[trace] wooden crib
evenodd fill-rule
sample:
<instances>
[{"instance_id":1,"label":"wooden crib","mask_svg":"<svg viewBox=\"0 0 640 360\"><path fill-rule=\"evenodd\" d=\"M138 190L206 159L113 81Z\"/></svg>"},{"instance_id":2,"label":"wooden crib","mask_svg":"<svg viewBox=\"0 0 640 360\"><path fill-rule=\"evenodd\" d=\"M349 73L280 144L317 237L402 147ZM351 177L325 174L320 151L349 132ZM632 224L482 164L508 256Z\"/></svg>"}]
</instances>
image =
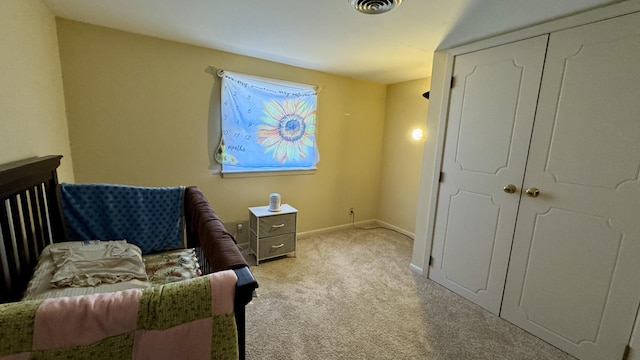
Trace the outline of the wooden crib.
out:
<instances>
[{"instance_id":1,"label":"wooden crib","mask_svg":"<svg viewBox=\"0 0 640 360\"><path fill-rule=\"evenodd\" d=\"M62 156L54 155L42 157L32 158L0 165L0 303L16 302L20 301L34 270L40 254L48 244L66 241L56 188L58 184L57 171ZM186 230L187 247L196 248L201 268L204 274L226 270L233 270L237 277L234 302L234 311L238 335L238 351L240 358L244 358L245 342L245 305L250 302L254 291L258 286L232 236L228 233L204 196L197 187L187 187L184 196L184 218Z\"/></svg>"}]
</instances>

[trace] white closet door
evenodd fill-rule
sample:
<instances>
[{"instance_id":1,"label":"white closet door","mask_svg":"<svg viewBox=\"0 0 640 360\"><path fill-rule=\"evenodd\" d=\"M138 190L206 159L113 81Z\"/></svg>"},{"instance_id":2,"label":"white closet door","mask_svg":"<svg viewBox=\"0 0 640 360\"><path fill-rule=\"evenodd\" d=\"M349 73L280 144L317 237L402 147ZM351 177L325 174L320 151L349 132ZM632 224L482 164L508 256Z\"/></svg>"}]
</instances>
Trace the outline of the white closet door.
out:
<instances>
[{"instance_id":1,"label":"white closet door","mask_svg":"<svg viewBox=\"0 0 640 360\"><path fill-rule=\"evenodd\" d=\"M489 49L457 56L454 65L455 84L451 91L451 100L445 142L443 165L444 176L439 191L434 243L432 252L433 260L429 274L430 278L457 293L496 314L499 312L523 177L547 42L547 35ZM507 193L502 188L510 184L516 189L513 193Z\"/></svg>"},{"instance_id":2,"label":"white closet door","mask_svg":"<svg viewBox=\"0 0 640 360\"><path fill-rule=\"evenodd\" d=\"M582 359L621 359L630 335L640 299L640 74L640 14L634 14L550 34L549 44L524 185L525 189L536 187L540 192L536 198L522 195L501 315L522 328Z\"/></svg>"}]
</instances>

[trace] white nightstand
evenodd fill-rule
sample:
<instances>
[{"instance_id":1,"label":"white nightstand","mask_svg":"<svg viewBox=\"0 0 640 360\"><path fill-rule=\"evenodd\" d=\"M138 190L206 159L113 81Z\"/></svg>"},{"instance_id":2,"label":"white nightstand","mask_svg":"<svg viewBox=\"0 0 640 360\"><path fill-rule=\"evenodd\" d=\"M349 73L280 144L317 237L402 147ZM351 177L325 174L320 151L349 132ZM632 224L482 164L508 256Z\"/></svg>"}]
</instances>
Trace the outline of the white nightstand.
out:
<instances>
[{"instance_id":1,"label":"white nightstand","mask_svg":"<svg viewBox=\"0 0 640 360\"><path fill-rule=\"evenodd\" d=\"M250 249L256 257L256 266L262 260L290 254L295 254L296 248L296 237L297 209L287 204L283 204L280 211L276 212L268 211L269 206L249 207L249 217L250 235L249 243Z\"/></svg>"}]
</instances>

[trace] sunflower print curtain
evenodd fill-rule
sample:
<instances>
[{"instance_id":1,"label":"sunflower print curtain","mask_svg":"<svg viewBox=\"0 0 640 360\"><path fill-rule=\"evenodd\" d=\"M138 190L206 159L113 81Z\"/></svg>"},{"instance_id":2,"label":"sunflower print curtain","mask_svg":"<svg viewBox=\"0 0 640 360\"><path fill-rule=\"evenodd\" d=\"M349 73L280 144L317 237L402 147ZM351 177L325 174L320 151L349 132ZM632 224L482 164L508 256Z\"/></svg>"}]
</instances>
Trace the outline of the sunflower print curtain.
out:
<instances>
[{"instance_id":1,"label":"sunflower print curtain","mask_svg":"<svg viewBox=\"0 0 640 360\"><path fill-rule=\"evenodd\" d=\"M319 159L315 137L316 121L317 91L310 85L286 83L275 80L251 76L224 71L222 76L221 101L222 141L215 158L223 165L223 171L249 171L314 169Z\"/></svg>"}]
</instances>

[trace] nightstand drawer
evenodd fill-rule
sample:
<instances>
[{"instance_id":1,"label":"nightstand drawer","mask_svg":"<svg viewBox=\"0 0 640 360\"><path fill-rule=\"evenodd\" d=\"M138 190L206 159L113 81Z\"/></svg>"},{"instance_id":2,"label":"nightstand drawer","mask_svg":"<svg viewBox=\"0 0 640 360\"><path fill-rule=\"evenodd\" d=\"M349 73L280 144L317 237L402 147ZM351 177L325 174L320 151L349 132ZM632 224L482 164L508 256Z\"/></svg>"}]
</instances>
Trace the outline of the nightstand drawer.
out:
<instances>
[{"instance_id":1,"label":"nightstand drawer","mask_svg":"<svg viewBox=\"0 0 640 360\"><path fill-rule=\"evenodd\" d=\"M260 239L259 246L259 254L260 258L267 258L285 254L290 253L295 251L295 234L293 233L283 235Z\"/></svg>"},{"instance_id":2,"label":"nightstand drawer","mask_svg":"<svg viewBox=\"0 0 640 360\"><path fill-rule=\"evenodd\" d=\"M293 214L287 214L264 217L259 218L259 235L260 239L273 236L290 233L295 233L296 218L296 214L292 213Z\"/></svg>"}]
</instances>

